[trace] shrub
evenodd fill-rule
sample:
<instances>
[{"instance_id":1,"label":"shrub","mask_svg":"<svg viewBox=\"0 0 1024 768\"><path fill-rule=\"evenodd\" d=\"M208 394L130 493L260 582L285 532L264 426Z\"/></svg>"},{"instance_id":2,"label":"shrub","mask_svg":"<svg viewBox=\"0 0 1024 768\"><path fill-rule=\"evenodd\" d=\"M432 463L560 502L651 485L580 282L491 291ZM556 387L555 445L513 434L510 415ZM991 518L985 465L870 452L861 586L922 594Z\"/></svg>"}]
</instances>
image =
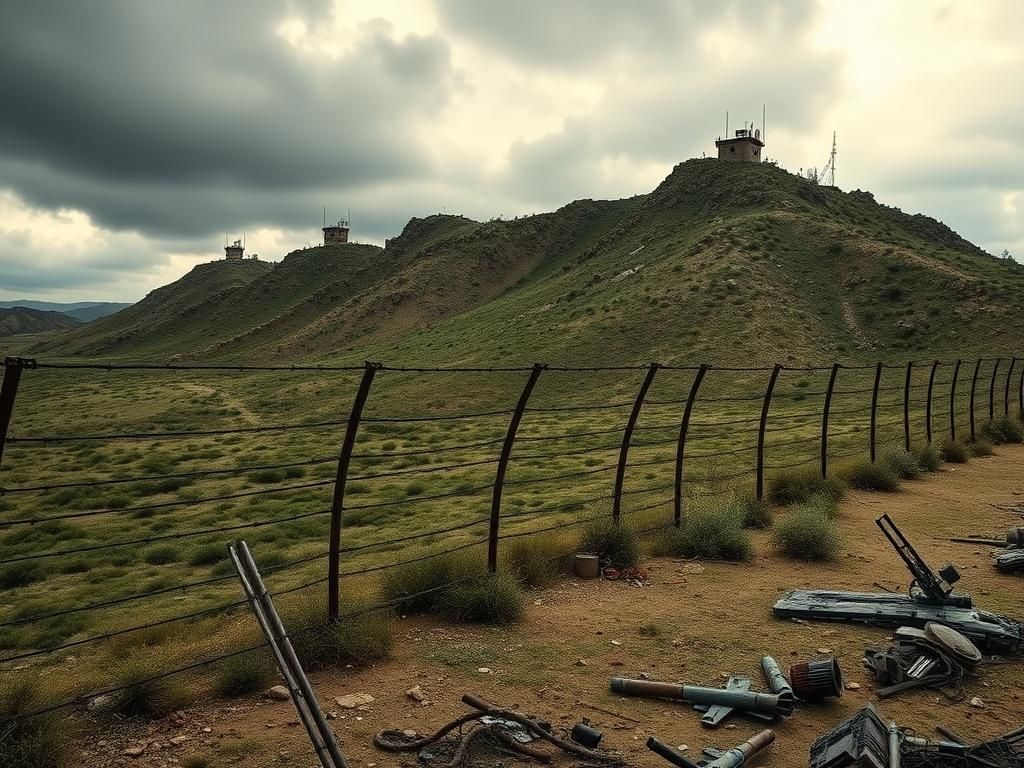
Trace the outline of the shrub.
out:
<instances>
[{"instance_id":1,"label":"shrub","mask_svg":"<svg viewBox=\"0 0 1024 768\"><path fill-rule=\"evenodd\" d=\"M816 469L804 469L784 469L768 481L768 499L776 504L799 504L818 494L823 494L841 500L845 491L842 481L834 477L823 479L820 472Z\"/></svg>"},{"instance_id":2,"label":"shrub","mask_svg":"<svg viewBox=\"0 0 1024 768\"><path fill-rule=\"evenodd\" d=\"M8 680L0 690L0 722L5 722L0 734L0 765L21 768L61 768L69 763L69 739L67 718L59 717L57 711L8 723L8 719L34 711L44 705L35 682L27 680Z\"/></svg>"},{"instance_id":3,"label":"shrub","mask_svg":"<svg viewBox=\"0 0 1024 768\"><path fill-rule=\"evenodd\" d=\"M820 508L817 503L795 506L780 520L776 522L773 533L775 545L786 556L795 559L811 561L826 561L835 559L842 543L837 525Z\"/></svg>"},{"instance_id":4,"label":"shrub","mask_svg":"<svg viewBox=\"0 0 1024 768\"><path fill-rule=\"evenodd\" d=\"M463 581L444 591L439 600L439 606L443 616L451 621L473 622L493 624L512 624L519 620L522 614L524 598L519 584L512 575L505 573L489 574L467 581Z\"/></svg>"},{"instance_id":5,"label":"shrub","mask_svg":"<svg viewBox=\"0 0 1024 768\"><path fill-rule=\"evenodd\" d=\"M688 515L678 541L679 554L689 557L700 557L716 559L743 560L749 557L751 546L749 536L742 528L743 521L742 512L737 503L718 506L710 506L694 509Z\"/></svg>"},{"instance_id":6,"label":"shrub","mask_svg":"<svg viewBox=\"0 0 1024 768\"><path fill-rule=\"evenodd\" d=\"M477 569L482 570L482 565L449 553L385 570L381 582L381 594L384 601L394 603L400 613L415 613L428 612L435 608L441 594L441 587Z\"/></svg>"},{"instance_id":7,"label":"shrub","mask_svg":"<svg viewBox=\"0 0 1024 768\"><path fill-rule=\"evenodd\" d=\"M968 451L966 446L962 441L949 439L948 438L942 442L940 450L941 457L945 462L962 464L968 462Z\"/></svg>"},{"instance_id":8,"label":"shrub","mask_svg":"<svg viewBox=\"0 0 1024 768\"><path fill-rule=\"evenodd\" d=\"M606 518L591 522L584 530L580 545L581 550L595 553L603 560L609 560L614 567L627 567L635 565L639 559L639 547L635 535L632 530L624 526L614 524L612 520Z\"/></svg>"},{"instance_id":9,"label":"shrub","mask_svg":"<svg viewBox=\"0 0 1024 768\"><path fill-rule=\"evenodd\" d=\"M192 566L206 566L213 565L228 558L228 551L225 545L218 543L210 543L201 545L194 550L189 561Z\"/></svg>"},{"instance_id":10,"label":"shrub","mask_svg":"<svg viewBox=\"0 0 1024 768\"><path fill-rule=\"evenodd\" d=\"M941 456L938 449L933 445L929 443L913 448L913 453L919 464L923 472L933 472L937 471L941 463Z\"/></svg>"},{"instance_id":11,"label":"shrub","mask_svg":"<svg viewBox=\"0 0 1024 768\"><path fill-rule=\"evenodd\" d=\"M507 541L503 551L505 569L516 576L520 583L527 587L541 587L551 584L559 578L560 574L569 570L572 549L566 541L555 538L539 536L529 536Z\"/></svg>"},{"instance_id":12,"label":"shrub","mask_svg":"<svg viewBox=\"0 0 1024 768\"><path fill-rule=\"evenodd\" d=\"M182 763L182 768L212 768L212 764L208 758L196 755L197 756L191 756L185 759Z\"/></svg>"},{"instance_id":13,"label":"shrub","mask_svg":"<svg viewBox=\"0 0 1024 768\"><path fill-rule=\"evenodd\" d=\"M656 557L669 556L678 556L682 552L683 544L683 528L670 527L660 530L653 539L650 546L650 551L652 555Z\"/></svg>"},{"instance_id":14,"label":"shrub","mask_svg":"<svg viewBox=\"0 0 1024 768\"><path fill-rule=\"evenodd\" d=\"M167 544L153 547L146 551L143 558L146 563L152 565L163 565L177 562L180 558L179 552L174 545Z\"/></svg>"},{"instance_id":15,"label":"shrub","mask_svg":"<svg viewBox=\"0 0 1024 768\"><path fill-rule=\"evenodd\" d=\"M226 658L217 666L214 682L214 689L217 695L224 697L240 696L265 689L274 678L276 667L264 653L248 653Z\"/></svg>"},{"instance_id":16,"label":"shrub","mask_svg":"<svg viewBox=\"0 0 1024 768\"><path fill-rule=\"evenodd\" d=\"M970 443L970 452L973 457L986 457L994 455L994 447L992 442L984 438L980 438Z\"/></svg>"},{"instance_id":17,"label":"shrub","mask_svg":"<svg viewBox=\"0 0 1024 768\"><path fill-rule=\"evenodd\" d=\"M769 503L765 500L760 500L751 494L744 496L737 497L734 501L741 515L742 524L743 528L764 529L771 527L773 519Z\"/></svg>"},{"instance_id":18,"label":"shrub","mask_svg":"<svg viewBox=\"0 0 1024 768\"><path fill-rule=\"evenodd\" d=\"M286 612L286 621L295 651L300 661L307 670L316 670L347 663L361 665L387 658L391 651L394 614L390 609L363 610L357 603L341 607L343 616L339 622L324 624L323 603L311 601Z\"/></svg>"},{"instance_id":19,"label":"shrub","mask_svg":"<svg viewBox=\"0 0 1024 768\"><path fill-rule=\"evenodd\" d=\"M910 480L918 478L922 472L922 468L919 460L917 456L910 452L899 448L890 448L885 451L882 456L883 462L889 466L896 474L899 478Z\"/></svg>"},{"instance_id":20,"label":"shrub","mask_svg":"<svg viewBox=\"0 0 1024 768\"><path fill-rule=\"evenodd\" d=\"M31 562L21 562L12 564L0 569L0 588L9 589L26 586L39 581L45 577L45 572L40 564Z\"/></svg>"},{"instance_id":21,"label":"shrub","mask_svg":"<svg viewBox=\"0 0 1024 768\"><path fill-rule=\"evenodd\" d=\"M119 714L126 717L160 718L187 705L189 698L186 691L175 676L153 678L158 673L153 666L137 659L127 661L117 674L119 684L124 688L112 695L112 708Z\"/></svg>"},{"instance_id":22,"label":"shrub","mask_svg":"<svg viewBox=\"0 0 1024 768\"><path fill-rule=\"evenodd\" d=\"M263 484L267 484L278 483L282 481L286 478L286 473L280 469L264 469L257 470L248 474L248 478L251 482Z\"/></svg>"},{"instance_id":23,"label":"shrub","mask_svg":"<svg viewBox=\"0 0 1024 768\"><path fill-rule=\"evenodd\" d=\"M986 422L982 427L980 431L983 437L995 444L1008 443L1019 443L1024 442L1024 426L1017 419L1007 416L1002 416Z\"/></svg>"},{"instance_id":24,"label":"shrub","mask_svg":"<svg viewBox=\"0 0 1024 768\"><path fill-rule=\"evenodd\" d=\"M865 490L888 492L894 492L898 490L900 485L900 478L893 468L883 461L870 462L866 459L855 464L846 472L848 481L853 487Z\"/></svg>"}]
</instances>

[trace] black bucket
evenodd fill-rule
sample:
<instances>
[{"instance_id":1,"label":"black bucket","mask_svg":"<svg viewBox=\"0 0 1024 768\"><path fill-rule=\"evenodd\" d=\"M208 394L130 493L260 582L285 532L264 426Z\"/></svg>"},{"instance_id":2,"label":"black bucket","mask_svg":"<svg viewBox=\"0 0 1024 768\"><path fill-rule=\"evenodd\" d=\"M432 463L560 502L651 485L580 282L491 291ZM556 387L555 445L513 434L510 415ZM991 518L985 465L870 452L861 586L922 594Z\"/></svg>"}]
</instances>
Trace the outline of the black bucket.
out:
<instances>
[{"instance_id":1,"label":"black bucket","mask_svg":"<svg viewBox=\"0 0 1024 768\"><path fill-rule=\"evenodd\" d=\"M603 736L602 732L592 727L588 722L584 721L573 726L570 733L571 739L582 746L592 749L597 747Z\"/></svg>"},{"instance_id":2,"label":"black bucket","mask_svg":"<svg viewBox=\"0 0 1024 768\"><path fill-rule=\"evenodd\" d=\"M826 659L800 663L790 667L789 678L794 694L802 700L812 702L832 697L837 698L842 696L843 690L842 672L837 659Z\"/></svg>"}]
</instances>

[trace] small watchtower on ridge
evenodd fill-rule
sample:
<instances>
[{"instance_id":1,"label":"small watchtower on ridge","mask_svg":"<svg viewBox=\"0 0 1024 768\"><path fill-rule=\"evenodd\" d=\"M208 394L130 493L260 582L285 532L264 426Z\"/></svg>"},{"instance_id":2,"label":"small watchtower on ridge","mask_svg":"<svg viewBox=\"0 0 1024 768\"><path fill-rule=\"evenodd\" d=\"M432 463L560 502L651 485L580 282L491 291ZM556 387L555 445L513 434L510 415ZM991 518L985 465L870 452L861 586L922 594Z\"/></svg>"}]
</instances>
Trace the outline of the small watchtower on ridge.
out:
<instances>
[{"instance_id":1,"label":"small watchtower on ridge","mask_svg":"<svg viewBox=\"0 0 1024 768\"><path fill-rule=\"evenodd\" d=\"M323 241L323 245L344 244L348 242L350 227L348 218L339 219L336 224L328 226L326 222L326 207L324 211Z\"/></svg>"},{"instance_id":2,"label":"small watchtower on ridge","mask_svg":"<svg viewBox=\"0 0 1024 768\"><path fill-rule=\"evenodd\" d=\"M725 131L726 138L719 138L715 143L718 153L718 159L729 161L761 162L761 151L765 144L763 139L764 133L764 115L761 129L754 128L753 122L744 125L743 129L737 129L733 137L729 139L728 116L727 111Z\"/></svg>"},{"instance_id":3,"label":"small watchtower on ridge","mask_svg":"<svg viewBox=\"0 0 1024 768\"><path fill-rule=\"evenodd\" d=\"M236 239L230 244L224 247L226 260L242 260L244 256L244 245L242 240Z\"/></svg>"}]
</instances>

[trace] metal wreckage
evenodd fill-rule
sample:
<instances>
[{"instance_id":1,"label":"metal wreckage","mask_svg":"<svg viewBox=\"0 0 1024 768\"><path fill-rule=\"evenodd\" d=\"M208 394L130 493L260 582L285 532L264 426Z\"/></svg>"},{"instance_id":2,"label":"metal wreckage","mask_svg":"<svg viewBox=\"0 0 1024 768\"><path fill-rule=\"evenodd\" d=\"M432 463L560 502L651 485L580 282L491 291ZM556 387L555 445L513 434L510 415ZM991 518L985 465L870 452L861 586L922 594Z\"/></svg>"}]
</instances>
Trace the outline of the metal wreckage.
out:
<instances>
[{"instance_id":1,"label":"metal wreckage","mask_svg":"<svg viewBox=\"0 0 1024 768\"><path fill-rule=\"evenodd\" d=\"M883 699L917 687L941 688L952 697L962 696L961 680L974 674L984 660L983 653L1006 656L1024 654L1024 623L975 608L970 596L953 591L960 574L949 564L935 574L887 514L875 521L910 571L912 581L907 595L824 591L791 591L773 606L776 617L859 623L896 629L886 650L865 649L864 664L879 685L875 693ZM505 765L510 760L548 764L561 757L587 768L628 768L632 764L620 752L600 746L603 734L584 719L571 728L557 729L540 717L498 706L468 692L461 699L471 710L430 733L395 729L383 730L374 737L374 745L383 752L416 755L416 763L427 768L464 768ZM1024 726L993 739L972 745L948 728L936 726L943 739L927 739L884 718L871 703L820 736L810 747L809 768L1024 768ZM736 714L767 724L793 716L797 707L843 696L843 673L836 658L816 659L793 664L786 675L772 656L764 656L760 665L768 691L755 691L750 677L734 676L721 688L612 677L609 688L613 693L687 703L701 714L700 723L711 730ZM276 661L322 768L349 768L340 747L300 663L245 541L230 545L230 555L246 597ZM697 761L653 735L645 743L652 752L679 768L741 768L776 741L776 731L767 727L730 749L705 747Z\"/></svg>"}]
</instances>

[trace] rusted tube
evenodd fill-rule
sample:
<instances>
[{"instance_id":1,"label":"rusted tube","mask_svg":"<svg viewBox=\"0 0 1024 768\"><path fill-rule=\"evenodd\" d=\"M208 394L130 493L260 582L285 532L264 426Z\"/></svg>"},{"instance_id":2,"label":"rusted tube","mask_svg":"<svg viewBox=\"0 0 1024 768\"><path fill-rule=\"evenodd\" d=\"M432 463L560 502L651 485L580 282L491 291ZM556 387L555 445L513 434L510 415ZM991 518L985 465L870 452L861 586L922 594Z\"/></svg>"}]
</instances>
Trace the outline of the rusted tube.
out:
<instances>
[{"instance_id":1,"label":"rusted tube","mask_svg":"<svg viewBox=\"0 0 1024 768\"><path fill-rule=\"evenodd\" d=\"M761 663L762 668L767 684L774 694L781 694L787 691L791 696L793 693L792 688L789 681L774 658L770 656L763 656Z\"/></svg>"},{"instance_id":2,"label":"rusted tube","mask_svg":"<svg viewBox=\"0 0 1024 768\"><path fill-rule=\"evenodd\" d=\"M610 685L612 692L628 695L671 699L712 706L717 705L787 717L794 712L793 693L773 694L738 691L733 690L619 678L612 678Z\"/></svg>"},{"instance_id":3,"label":"rusted tube","mask_svg":"<svg viewBox=\"0 0 1024 768\"><path fill-rule=\"evenodd\" d=\"M756 754L774 742L776 735L772 729L765 729L734 748L723 752L713 760L704 764L704 768L739 768L745 764ZM679 768L697 768L697 764L691 761L675 749L652 736L646 743L647 747Z\"/></svg>"}]
</instances>

